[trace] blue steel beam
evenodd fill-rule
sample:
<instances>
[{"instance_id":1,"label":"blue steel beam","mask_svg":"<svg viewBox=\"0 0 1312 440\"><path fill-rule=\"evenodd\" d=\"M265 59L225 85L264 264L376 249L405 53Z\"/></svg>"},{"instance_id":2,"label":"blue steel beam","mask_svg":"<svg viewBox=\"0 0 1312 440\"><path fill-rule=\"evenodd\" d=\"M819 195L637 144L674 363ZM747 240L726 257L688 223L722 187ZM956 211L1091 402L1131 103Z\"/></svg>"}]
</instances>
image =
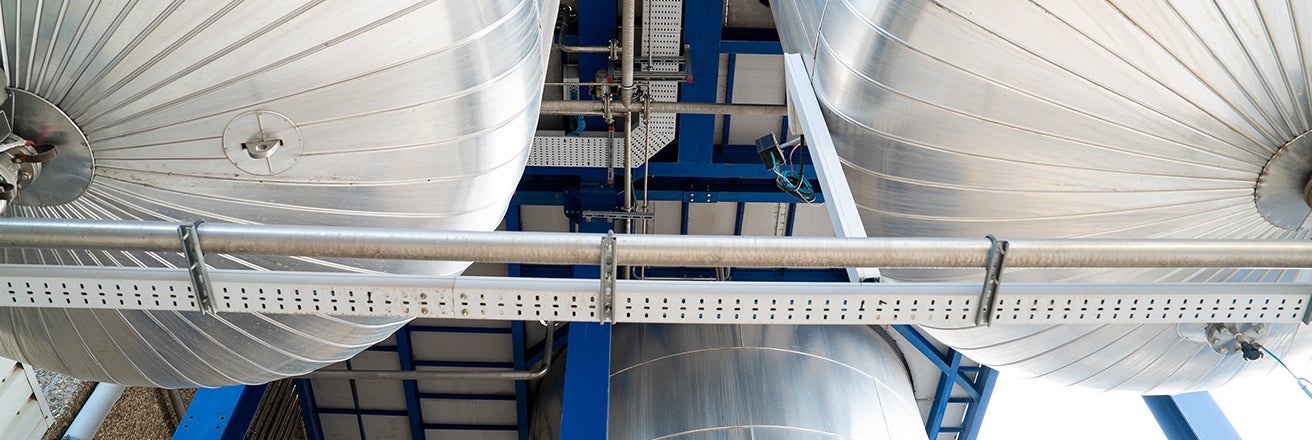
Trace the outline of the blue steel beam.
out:
<instances>
[{"instance_id":1,"label":"blue steel beam","mask_svg":"<svg viewBox=\"0 0 1312 440\"><path fill-rule=\"evenodd\" d=\"M565 362L565 376L560 431L560 438L571 439L592 439L603 440L607 438L611 341L611 324L603 324L575 322L570 324L571 340Z\"/></svg>"},{"instance_id":2,"label":"blue steel beam","mask_svg":"<svg viewBox=\"0 0 1312 440\"><path fill-rule=\"evenodd\" d=\"M999 375L998 371L988 367L980 367L975 381L980 393L979 399L971 403L965 414L962 427L958 440L974 440L978 435Z\"/></svg>"},{"instance_id":3,"label":"blue steel beam","mask_svg":"<svg viewBox=\"0 0 1312 440\"><path fill-rule=\"evenodd\" d=\"M779 55L783 53L780 41L761 41L739 40L727 40L720 43L720 52L728 54L750 54L773 55Z\"/></svg>"},{"instance_id":4,"label":"blue steel beam","mask_svg":"<svg viewBox=\"0 0 1312 440\"><path fill-rule=\"evenodd\" d=\"M1204 391L1170 396L1144 396L1144 400L1169 440L1239 440L1240 437L1209 393Z\"/></svg>"},{"instance_id":5,"label":"blue steel beam","mask_svg":"<svg viewBox=\"0 0 1312 440\"><path fill-rule=\"evenodd\" d=\"M210 389L199 389L191 402L172 438L176 440L212 439L221 440L241 440L245 438L268 384L260 385L241 385Z\"/></svg>"},{"instance_id":6,"label":"blue steel beam","mask_svg":"<svg viewBox=\"0 0 1312 440\"><path fill-rule=\"evenodd\" d=\"M952 357L939 351L926 337L913 327L908 325L896 325L891 326L904 337L941 371L957 370L957 374L952 375L953 382L966 391L972 401L979 401L981 396L973 381L960 372L960 368L954 370L950 364Z\"/></svg>"},{"instance_id":7,"label":"blue steel beam","mask_svg":"<svg viewBox=\"0 0 1312 440\"><path fill-rule=\"evenodd\" d=\"M321 421L318 416L317 405L311 380L307 379L295 379L294 384L298 394L298 398L302 411L303 419L307 436L307 440L324 440L324 434Z\"/></svg>"},{"instance_id":8,"label":"blue steel beam","mask_svg":"<svg viewBox=\"0 0 1312 440\"><path fill-rule=\"evenodd\" d=\"M515 393L513 397L516 403L516 418L519 427L518 436L520 440L529 440L529 417L527 381L514 381ZM511 346L514 368L519 371L527 371L526 340L525 322L521 321L513 321L511 325L512 342Z\"/></svg>"},{"instance_id":9,"label":"blue steel beam","mask_svg":"<svg viewBox=\"0 0 1312 440\"><path fill-rule=\"evenodd\" d=\"M932 403L929 416L925 424L929 439L937 440L942 429L944 420L954 386L953 378L960 374L959 370L963 358L961 354L954 351L948 364L948 369L942 371L940 380L936 388L935 398Z\"/></svg>"},{"instance_id":10,"label":"blue steel beam","mask_svg":"<svg viewBox=\"0 0 1312 440\"><path fill-rule=\"evenodd\" d=\"M682 36L683 42L689 46L688 55L692 71L690 81L681 85L679 101L716 103L721 33L723 20L724 0L703 0L684 3L683 31ZM685 163L710 164L713 147L715 117L711 115L682 114L678 116L678 162ZM657 170L653 163L652 172L656 174Z\"/></svg>"},{"instance_id":11,"label":"blue steel beam","mask_svg":"<svg viewBox=\"0 0 1312 440\"><path fill-rule=\"evenodd\" d=\"M417 382L413 380L403 380L402 384L412 439L421 439L425 438L423 423L422 403L418 396L419 392ZM414 357L410 331L410 326L406 325L395 333L395 339L398 350L399 365L401 370L415 370L416 362Z\"/></svg>"}]
</instances>

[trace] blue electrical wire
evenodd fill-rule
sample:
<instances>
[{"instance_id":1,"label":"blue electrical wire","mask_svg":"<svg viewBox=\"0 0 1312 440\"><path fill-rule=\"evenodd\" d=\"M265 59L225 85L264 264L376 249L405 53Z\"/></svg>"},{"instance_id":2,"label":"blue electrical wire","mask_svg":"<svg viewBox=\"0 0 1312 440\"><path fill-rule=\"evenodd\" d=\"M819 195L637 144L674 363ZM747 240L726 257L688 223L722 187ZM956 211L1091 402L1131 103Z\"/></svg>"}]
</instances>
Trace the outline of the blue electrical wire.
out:
<instances>
[{"instance_id":1,"label":"blue electrical wire","mask_svg":"<svg viewBox=\"0 0 1312 440\"><path fill-rule=\"evenodd\" d=\"M1310 398L1312 398L1312 381L1304 377L1300 377L1296 374L1275 354L1265 347L1258 345L1261 348L1293 377L1299 385L1303 392Z\"/></svg>"}]
</instances>

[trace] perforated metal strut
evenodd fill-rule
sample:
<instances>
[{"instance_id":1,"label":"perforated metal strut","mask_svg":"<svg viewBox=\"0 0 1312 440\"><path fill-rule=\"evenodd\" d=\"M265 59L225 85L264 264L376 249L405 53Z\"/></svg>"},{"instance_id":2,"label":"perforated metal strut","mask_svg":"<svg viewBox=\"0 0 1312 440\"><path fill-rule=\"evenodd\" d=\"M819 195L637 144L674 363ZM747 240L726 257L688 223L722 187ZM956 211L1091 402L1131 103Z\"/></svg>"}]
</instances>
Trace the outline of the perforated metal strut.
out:
<instances>
[{"instance_id":1,"label":"perforated metal strut","mask_svg":"<svg viewBox=\"0 0 1312 440\"><path fill-rule=\"evenodd\" d=\"M602 252L600 264L600 275L601 287L598 297L601 322L614 322L614 300L618 270L616 247L616 239L613 231L609 231L607 235L602 238Z\"/></svg>"},{"instance_id":2,"label":"perforated metal strut","mask_svg":"<svg viewBox=\"0 0 1312 440\"><path fill-rule=\"evenodd\" d=\"M995 300L998 291L1005 259L1009 245L1008 241L998 239L992 235L985 237L991 242L985 278L979 304L980 304L979 312L976 318L976 325L991 325L995 306Z\"/></svg>"},{"instance_id":3,"label":"perforated metal strut","mask_svg":"<svg viewBox=\"0 0 1312 440\"><path fill-rule=\"evenodd\" d=\"M179 226L179 236L182 243L183 253L188 263L187 267L196 301L200 311L207 314L215 314L214 298L206 265L204 261L203 251L200 246L199 235L197 231L200 224L204 223L204 220L198 220L192 224Z\"/></svg>"}]
</instances>

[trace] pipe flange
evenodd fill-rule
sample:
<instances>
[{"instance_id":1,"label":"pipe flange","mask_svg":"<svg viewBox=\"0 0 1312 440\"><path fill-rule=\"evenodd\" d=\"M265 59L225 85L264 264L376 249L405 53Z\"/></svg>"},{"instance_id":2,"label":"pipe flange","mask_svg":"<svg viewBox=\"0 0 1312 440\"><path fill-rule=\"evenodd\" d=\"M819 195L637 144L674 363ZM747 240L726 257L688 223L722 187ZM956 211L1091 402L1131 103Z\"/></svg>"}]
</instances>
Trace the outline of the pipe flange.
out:
<instances>
[{"instance_id":1,"label":"pipe flange","mask_svg":"<svg viewBox=\"0 0 1312 440\"><path fill-rule=\"evenodd\" d=\"M1312 228L1312 196L1309 192L1312 188L1312 136L1305 132L1284 145L1276 152L1264 167L1256 182L1254 196L1256 207L1263 218L1273 225L1286 230L1297 231Z\"/></svg>"},{"instance_id":2,"label":"pipe flange","mask_svg":"<svg viewBox=\"0 0 1312 440\"><path fill-rule=\"evenodd\" d=\"M41 162L39 167L35 166L37 159L46 156L34 150L31 163L22 163L26 177L18 180L22 187L15 204L31 206L55 206L69 203L79 198L89 187L94 176L94 162L89 141L72 119L52 103L37 95L20 89L8 88L9 98L3 105L3 109L10 119L14 134L39 146L54 146L48 155L55 156Z\"/></svg>"}]
</instances>

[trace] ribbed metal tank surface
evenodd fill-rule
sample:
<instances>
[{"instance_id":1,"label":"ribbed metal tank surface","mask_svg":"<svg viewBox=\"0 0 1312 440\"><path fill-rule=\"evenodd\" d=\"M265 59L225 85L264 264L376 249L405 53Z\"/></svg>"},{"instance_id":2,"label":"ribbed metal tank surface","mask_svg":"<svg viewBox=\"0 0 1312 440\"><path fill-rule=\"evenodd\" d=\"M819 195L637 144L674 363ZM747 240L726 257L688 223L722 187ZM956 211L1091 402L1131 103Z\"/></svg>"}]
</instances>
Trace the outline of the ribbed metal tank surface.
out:
<instances>
[{"instance_id":1,"label":"ribbed metal tank surface","mask_svg":"<svg viewBox=\"0 0 1312 440\"><path fill-rule=\"evenodd\" d=\"M1312 170L1312 76L1312 3L1276 1L1236 2L1131 1L777 0L771 2L786 52L803 54L869 236L889 236L1037 238L1165 238L1308 239L1310 210L1303 194ZM1215 387L1241 374L1267 372L1275 362L1246 363L1236 355L1221 356L1204 344L1182 338L1175 325L1032 325L963 329L928 329L934 336L980 362L1012 372L1063 383L1147 393L1174 393ZM1293 281L1300 273L1292 270L1006 270L1002 280L1192 282ZM1298 364L1312 359L1308 326L1274 326L1263 341ZM980 271L886 270L886 280L983 280Z\"/></svg>"},{"instance_id":2,"label":"ribbed metal tank surface","mask_svg":"<svg viewBox=\"0 0 1312 440\"><path fill-rule=\"evenodd\" d=\"M610 384L609 438L628 440L784 440L882 439L903 440L926 438L903 359L876 330L860 326L651 325L616 325L613 330ZM559 438L561 370L544 380L532 427L534 440L550 440Z\"/></svg>"},{"instance_id":3,"label":"ribbed metal tank surface","mask_svg":"<svg viewBox=\"0 0 1312 440\"><path fill-rule=\"evenodd\" d=\"M498 225L520 176L535 127L545 63L556 10L554 2L533 0L427 1L152 1L118 0L2 1L7 78L17 97L32 94L58 106L84 133L94 160L94 174L87 188L58 188L68 181L42 176L32 183L72 202L47 203L26 189L10 214L25 217L190 221L386 227L453 230L492 230ZM0 354L82 378L136 385L183 387L254 383L300 374L344 359L391 334L404 320L254 314L155 313L61 309L6 309L0 313ZM219 269L350 271L453 274L467 264L246 257L208 255L207 262ZM5 250L4 262L77 265L181 267L184 261L178 253ZM257 157L252 146L274 138L283 143L267 157Z\"/></svg>"}]
</instances>

